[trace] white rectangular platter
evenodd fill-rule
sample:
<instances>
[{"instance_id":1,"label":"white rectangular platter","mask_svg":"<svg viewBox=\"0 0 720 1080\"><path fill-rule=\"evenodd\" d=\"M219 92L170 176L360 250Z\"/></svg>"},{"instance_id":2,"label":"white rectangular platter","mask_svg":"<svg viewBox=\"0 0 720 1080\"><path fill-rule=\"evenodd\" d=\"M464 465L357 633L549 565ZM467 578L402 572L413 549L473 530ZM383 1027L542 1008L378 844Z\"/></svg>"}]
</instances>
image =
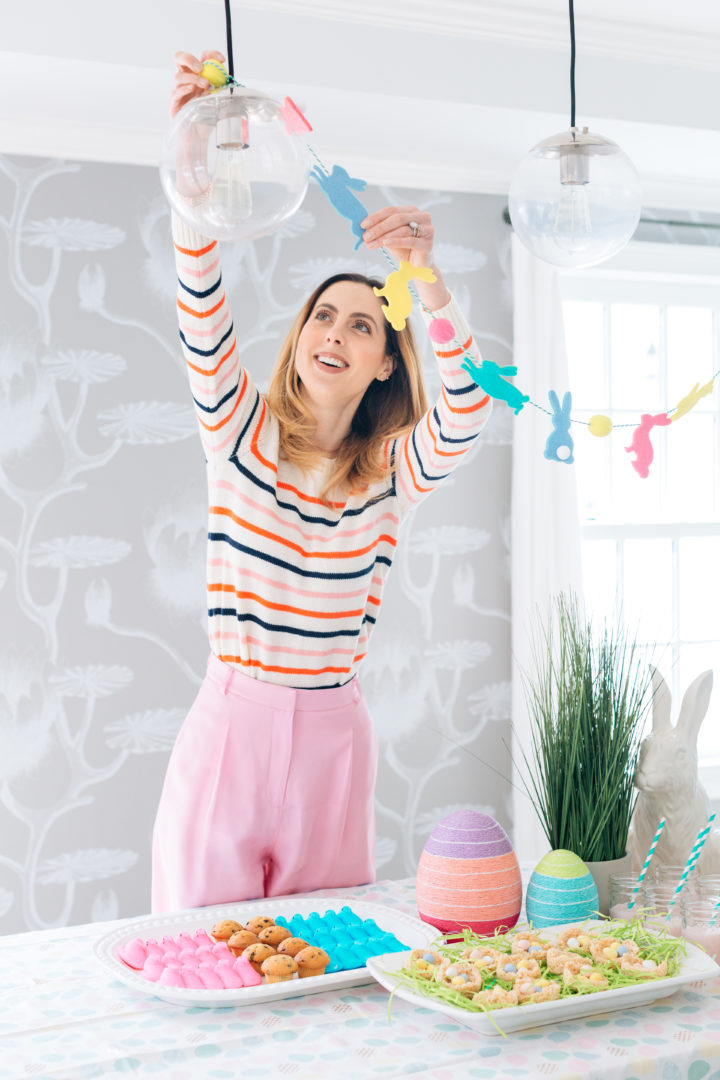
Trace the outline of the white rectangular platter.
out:
<instances>
[{"instance_id":1,"label":"white rectangular platter","mask_svg":"<svg viewBox=\"0 0 720 1080\"><path fill-rule=\"evenodd\" d=\"M670 996L680 988L690 983L710 980L720 974L720 968L708 954L687 941L687 956L681 959L680 973L673 977L651 981L634 986L593 992L546 1002L492 1010L493 1021L482 1011L472 1012L418 992L398 979L394 974L409 962L410 953L393 953L371 958L367 962L367 968L380 984L400 998L412 1004L437 1011L484 1035L501 1035L545 1025L648 1004L660 998ZM557 926L538 931L553 941L565 927ZM611 923L597 921L588 921L582 925L592 927L600 925L610 929Z\"/></svg>"},{"instance_id":2,"label":"white rectangular platter","mask_svg":"<svg viewBox=\"0 0 720 1080\"><path fill-rule=\"evenodd\" d=\"M116 954L118 947L135 938L160 938L204 928L208 933L215 922L228 917L244 924L257 915L282 916L289 919L296 914L306 917L316 910L321 916L328 912L338 912L347 905L362 919L374 919L378 926L412 948L427 946L437 937L437 929L415 918L382 905L348 899L318 896L311 899L273 898L201 909L190 912L140 918L104 935L94 944L95 957L112 975L135 989L174 1004L214 1007L223 1006L231 1007L270 1003L285 998L313 994L371 983L375 981L366 966L307 978L235 989L203 990L165 986L147 979L121 961Z\"/></svg>"}]
</instances>

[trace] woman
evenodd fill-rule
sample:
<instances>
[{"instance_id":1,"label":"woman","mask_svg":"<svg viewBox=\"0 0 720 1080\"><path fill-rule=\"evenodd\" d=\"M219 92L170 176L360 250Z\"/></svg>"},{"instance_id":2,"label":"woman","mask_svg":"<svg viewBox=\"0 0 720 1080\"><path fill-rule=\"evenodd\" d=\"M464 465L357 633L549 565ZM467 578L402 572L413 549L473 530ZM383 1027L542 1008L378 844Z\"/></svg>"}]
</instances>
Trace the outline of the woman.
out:
<instances>
[{"instance_id":1,"label":"woman","mask_svg":"<svg viewBox=\"0 0 720 1080\"><path fill-rule=\"evenodd\" d=\"M414 282L425 309L455 327L455 343L437 348L443 383L440 399L428 410L420 364L410 328L393 331L372 288L383 284L354 274L335 275L316 289L300 311L278 356L266 399L241 365L219 267L218 247L174 217L173 232L178 270L180 332L208 466L209 500L208 595L211 652L207 677L175 743L166 775L153 837L153 911L162 911L374 881L374 788L378 747L356 675L375 623L402 518L458 464L489 416L490 400L459 366L464 356L479 360L475 344L432 259L434 229L429 215L415 207L386 207L363 221L365 245L374 250L384 245L396 259L433 267L435 282ZM224 59L213 51L198 58L179 52L172 111L210 87L199 74L204 59Z\"/></svg>"}]
</instances>

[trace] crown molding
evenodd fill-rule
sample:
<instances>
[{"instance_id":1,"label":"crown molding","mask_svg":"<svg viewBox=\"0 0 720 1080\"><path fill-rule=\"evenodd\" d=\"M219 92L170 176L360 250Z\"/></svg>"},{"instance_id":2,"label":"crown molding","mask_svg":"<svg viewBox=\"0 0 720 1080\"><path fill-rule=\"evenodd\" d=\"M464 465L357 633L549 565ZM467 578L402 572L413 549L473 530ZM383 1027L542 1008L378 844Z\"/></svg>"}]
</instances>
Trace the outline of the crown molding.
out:
<instances>
[{"instance_id":1,"label":"crown molding","mask_svg":"<svg viewBox=\"0 0 720 1080\"><path fill-rule=\"evenodd\" d=\"M335 22L370 25L377 29L405 27L413 33L476 38L488 41L532 48L569 51L569 30L567 13L526 4L479 0L416 0L318 0L241 0L234 0L237 7ZM575 19L578 55L596 55L683 67L688 66L720 71L720 29L701 25L688 29L681 25L660 25L582 14ZM199 0L206 4L217 4L218 0Z\"/></svg>"},{"instance_id":2,"label":"crown molding","mask_svg":"<svg viewBox=\"0 0 720 1080\"><path fill-rule=\"evenodd\" d=\"M16 122L0 119L0 147L3 154L51 157L72 161L124 164L157 168L164 134L153 131L90 125L68 125ZM357 155L329 141L321 148L326 159L341 160L350 173L363 177L369 184L414 189L496 195L506 198L511 177L506 162L481 168L465 163L446 163L430 158L412 161L377 155ZM720 213L720 184L690 176L641 175L643 190L643 205L648 208L668 209Z\"/></svg>"}]
</instances>

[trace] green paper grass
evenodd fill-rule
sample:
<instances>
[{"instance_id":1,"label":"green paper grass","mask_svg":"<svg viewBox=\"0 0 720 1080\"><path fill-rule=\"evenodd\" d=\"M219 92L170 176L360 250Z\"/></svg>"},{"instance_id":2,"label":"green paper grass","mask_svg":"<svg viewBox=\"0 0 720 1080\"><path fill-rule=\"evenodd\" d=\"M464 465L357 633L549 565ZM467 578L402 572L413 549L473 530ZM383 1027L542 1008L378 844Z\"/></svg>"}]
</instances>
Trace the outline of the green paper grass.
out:
<instances>
[{"instance_id":1,"label":"green paper grass","mask_svg":"<svg viewBox=\"0 0 720 1080\"><path fill-rule=\"evenodd\" d=\"M534 679L524 678L525 690L532 721L533 763L522 753L530 780L523 783L536 809L551 848L572 851L587 863L614 860L625 856L628 832L637 795L634 780L646 713L650 704L651 673L641 661L635 641L630 642L622 625L606 626L598 637L591 622L581 617L576 596L561 594L556 597L553 615L534 640Z\"/></svg>"}]
</instances>

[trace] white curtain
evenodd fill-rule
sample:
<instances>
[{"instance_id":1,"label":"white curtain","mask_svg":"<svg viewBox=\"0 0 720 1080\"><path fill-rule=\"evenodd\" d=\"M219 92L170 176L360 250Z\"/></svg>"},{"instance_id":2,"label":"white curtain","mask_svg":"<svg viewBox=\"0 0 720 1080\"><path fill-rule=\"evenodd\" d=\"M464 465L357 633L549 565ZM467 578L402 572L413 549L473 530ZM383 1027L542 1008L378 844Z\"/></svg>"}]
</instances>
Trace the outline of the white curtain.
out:
<instances>
[{"instance_id":1,"label":"white curtain","mask_svg":"<svg viewBox=\"0 0 720 1080\"><path fill-rule=\"evenodd\" d=\"M575 465L545 459L543 453L552 428L551 416L527 403L514 422L512 493L512 570L513 818L514 844L520 861L534 864L550 849L532 802L525 793L522 776L528 777L522 752L532 761L530 722L521 675L532 671L531 642L539 616L547 617L552 595L572 589L582 596L581 548L575 470ZM518 370L516 385L536 403L551 411L548 392L554 390L561 403L569 385L558 271L535 257L513 235L512 242L514 305L514 362ZM571 424L571 435L575 438L579 426Z\"/></svg>"}]
</instances>

